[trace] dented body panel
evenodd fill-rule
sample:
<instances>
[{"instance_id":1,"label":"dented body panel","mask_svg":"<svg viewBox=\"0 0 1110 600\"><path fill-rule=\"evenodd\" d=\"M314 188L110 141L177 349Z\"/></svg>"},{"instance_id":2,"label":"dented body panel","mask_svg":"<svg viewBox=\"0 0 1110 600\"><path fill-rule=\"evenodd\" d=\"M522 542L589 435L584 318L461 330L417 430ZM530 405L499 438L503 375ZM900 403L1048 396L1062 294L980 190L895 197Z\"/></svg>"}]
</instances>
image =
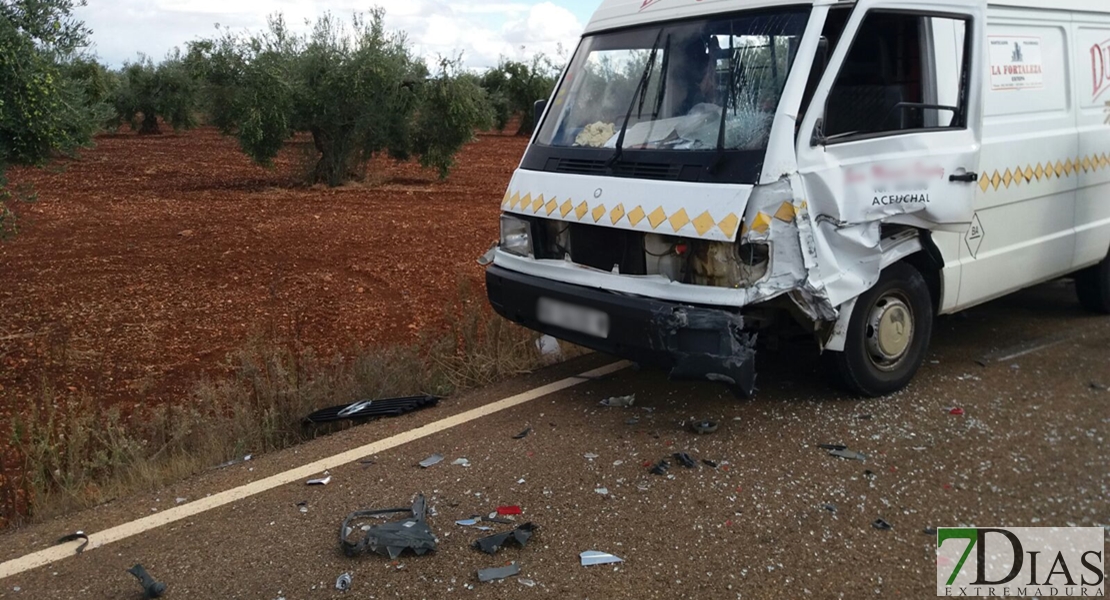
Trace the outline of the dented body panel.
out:
<instances>
[{"instance_id":1,"label":"dented body panel","mask_svg":"<svg viewBox=\"0 0 1110 600\"><path fill-rule=\"evenodd\" d=\"M562 323L541 322L530 307L550 284L564 300L611 311L634 299L655 307L634 311L650 336L638 340L676 376L717 378L751 391L756 334L804 333L826 351L842 352L856 303L894 263L910 261L928 280L936 314L955 311L1007 291L1084 268L1106 256L1110 238L1110 210L1093 199L1110 187L1110 153L1097 147L1110 138L1110 127L1089 117L1086 131L1062 121L1057 144L1064 162L1024 160L983 152L1005 142L988 134L1019 118L1024 98L1036 105L1049 84L1073 88L1084 106L1100 106L1099 94L1110 96L1110 50L1055 43L1050 34L1033 30L1019 18L1110 23L1110 11L1084 0L1067 0L1059 8L1041 9L1025 0L858 0L854 2L766 0L606 0L593 19L501 204L517 234L492 251L491 301L508 318L591 347L633 357L627 342L569 332ZM994 273L969 282L966 273L1022 267L986 250L982 218L1000 218L1002 205L1015 217L1057 223L1052 232L1014 247L1011 256L1048 251L1027 279L1004 289ZM1067 211L1051 215L1022 212L1079 170ZM710 66L703 79L685 82L675 73L701 72L689 51L691 38ZM716 332L707 348L675 346L689 332ZM1094 96L1070 75L1077 70L1095 72ZM1027 185L1025 195L986 199L1013 183ZM1072 24L1082 41L1110 35L1110 24L1097 33ZM1066 242L1058 225L1074 215ZM602 94L589 87L611 77ZM686 101L676 89L698 96L701 102Z\"/></svg>"}]
</instances>

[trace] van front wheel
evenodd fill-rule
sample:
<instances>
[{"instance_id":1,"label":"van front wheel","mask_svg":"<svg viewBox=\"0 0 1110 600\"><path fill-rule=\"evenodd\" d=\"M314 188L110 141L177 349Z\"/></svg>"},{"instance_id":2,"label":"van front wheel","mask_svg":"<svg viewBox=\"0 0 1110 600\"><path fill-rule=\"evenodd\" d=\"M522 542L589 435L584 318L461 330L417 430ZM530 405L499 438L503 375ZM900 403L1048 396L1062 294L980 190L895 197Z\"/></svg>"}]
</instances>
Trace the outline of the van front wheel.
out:
<instances>
[{"instance_id":1,"label":"van front wheel","mask_svg":"<svg viewBox=\"0 0 1110 600\"><path fill-rule=\"evenodd\" d=\"M1105 314L1110 314L1110 258L1107 258L1097 265L1076 274L1076 289L1079 300L1082 306L1089 311Z\"/></svg>"},{"instance_id":2,"label":"van front wheel","mask_svg":"<svg viewBox=\"0 0 1110 600\"><path fill-rule=\"evenodd\" d=\"M863 396L876 397L888 395L906 387L924 362L932 334L934 314L931 295L924 278L918 270L906 263L897 263L884 270L877 284L858 298L851 317L844 351L831 354L834 369L850 391Z\"/></svg>"}]
</instances>

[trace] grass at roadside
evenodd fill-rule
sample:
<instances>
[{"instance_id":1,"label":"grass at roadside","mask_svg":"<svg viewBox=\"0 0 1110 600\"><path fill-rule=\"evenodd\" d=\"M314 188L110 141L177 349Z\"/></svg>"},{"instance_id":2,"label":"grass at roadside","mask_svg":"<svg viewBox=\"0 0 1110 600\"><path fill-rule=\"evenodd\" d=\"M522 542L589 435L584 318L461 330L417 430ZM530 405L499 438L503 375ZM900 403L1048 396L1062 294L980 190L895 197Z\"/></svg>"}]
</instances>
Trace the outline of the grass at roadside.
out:
<instances>
[{"instance_id":1,"label":"grass at roadside","mask_svg":"<svg viewBox=\"0 0 1110 600\"><path fill-rule=\"evenodd\" d=\"M101 410L89 397L59 397L46 385L39 403L10 425L11 447L18 457L15 472L0 474L0 523L39 520L94 505L133 491L158 488L237 457L283 449L335 429L303 427L302 418L313 410L363 399L426 393L445 395L497 381L535 369L545 361L536 346L536 335L493 314L481 293L463 283L457 302L446 308L445 328L410 345L362 350L349 357L323 358L294 340L257 339L227 357L229 375L198 382L189 400L180 404L154 407L124 416L117 409Z\"/></svg>"}]
</instances>

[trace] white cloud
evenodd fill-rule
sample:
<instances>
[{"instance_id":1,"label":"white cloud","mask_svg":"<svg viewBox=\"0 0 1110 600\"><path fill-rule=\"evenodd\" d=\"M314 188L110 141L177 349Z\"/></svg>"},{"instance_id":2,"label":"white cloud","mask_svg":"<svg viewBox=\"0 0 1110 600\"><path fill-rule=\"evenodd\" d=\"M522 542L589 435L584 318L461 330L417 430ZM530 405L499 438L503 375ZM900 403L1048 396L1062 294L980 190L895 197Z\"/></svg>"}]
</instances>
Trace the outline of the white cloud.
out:
<instances>
[{"instance_id":1,"label":"white cloud","mask_svg":"<svg viewBox=\"0 0 1110 600\"><path fill-rule=\"evenodd\" d=\"M519 59L541 52L553 55L561 52L564 56L572 50L584 26L572 12L551 2L518 1L486 2L479 0L376 0L369 5L363 0L320 0L313 2L280 0L91 0L89 6L78 9L78 14L93 30L94 50L104 62L117 66L141 52L158 59L175 46L182 47L187 41L215 35L215 23L236 30L257 30L263 28L269 15L281 12L292 27L303 28L304 24L327 10L341 16L376 5L385 9L387 26L406 32L416 52L431 59L439 55L452 56L462 51L467 67L478 68L494 65L501 55Z\"/></svg>"}]
</instances>

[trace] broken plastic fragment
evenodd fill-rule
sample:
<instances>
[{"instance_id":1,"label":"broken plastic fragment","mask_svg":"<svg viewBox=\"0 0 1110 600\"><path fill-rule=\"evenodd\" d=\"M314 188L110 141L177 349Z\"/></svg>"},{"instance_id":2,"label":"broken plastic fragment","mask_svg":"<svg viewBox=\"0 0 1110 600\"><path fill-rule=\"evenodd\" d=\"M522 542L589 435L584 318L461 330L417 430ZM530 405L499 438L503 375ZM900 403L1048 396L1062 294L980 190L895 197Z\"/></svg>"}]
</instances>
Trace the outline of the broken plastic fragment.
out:
<instances>
[{"instance_id":1,"label":"broken plastic fragment","mask_svg":"<svg viewBox=\"0 0 1110 600\"><path fill-rule=\"evenodd\" d=\"M461 526L473 526L477 525L481 520L476 518L470 518L472 519L457 520L454 524Z\"/></svg>"},{"instance_id":2,"label":"broken plastic fragment","mask_svg":"<svg viewBox=\"0 0 1110 600\"><path fill-rule=\"evenodd\" d=\"M606 496L609 494L609 490L607 488L603 487L599 487L594 490L597 494L601 495Z\"/></svg>"},{"instance_id":3,"label":"broken plastic fragment","mask_svg":"<svg viewBox=\"0 0 1110 600\"><path fill-rule=\"evenodd\" d=\"M954 407L948 410L949 415L960 416L965 414L964 409L959 407Z\"/></svg>"},{"instance_id":4,"label":"broken plastic fragment","mask_svg":"<svg viewBox=\"0 0 1110 600\"><path fill-rule=\"evenodd\" d=\"M670 468L670 464L665 460L661 460L651 468L650 473L657 475L665 475Z\"/></svg>"},{"instance_id":5,"label":"broken plastic fragment","mask_svg":"<svg viewBox=\"0 0 1110 600\"><path fill-rule=\"evenodd\" d=\"M880 518L872 523L873 527L880 530L890 530L894 527L883 519Z\"/></svg>"},{"instance_id":6,"label":"broken plastic fragment","mask_svg":"<svg viewBox=\"0 0 1110 600\"><path fill-rule=\"evenodd\" d=\"M498 515L504 516L505 515L521 515L522 511L521 507L516 505L509 506L499 506L496 511Z\"/></svg>"},{"instance_id":7,"label":"broken plastic fragment","mask_svg":"<svg viewBox=\"0 0 1110 600\"><path fill-rule=\"evenodd\" d=\"M89 536L82 531L76 531L75 533L67 535L59 539L55 544L61 544L79 540L84 540L76 549L75 554L81 554L89 544Z\"/></svg>"},{"instance_id":8,"label":"broken plastic fragment","mask_svg":"<svg viewBox=\"0 0 1110 600\"><path fill-rule=\"evenodd\" d=\"M469 467L471 462L466 458L458 458L451 464L465 467Z\"/></svg>"},{"instance_id":9,"label":"broken plastic fragment","mask_svg":"<svg viewBox=\"0 0 1110 600\"><path fill-rule=\"evenodd\" d=\"M419 556L435 549L437 540L425 521L426 507L424 495L417 495L411 508L398 508L378 510L356 511L345 518L340 528L340 545L346 556L355 556L367 550L396 559L404 550L409 549ZM352 542L348 539L354 528L350 525L360 520L395 513L409 513L410 518L365 528L365 536L356 542Z\"/></svg>"},{"instance_id":10,"label":"broken plastic fragment","mask_svg":"<svg viewBox=\"0 0 1110 600\"><path fill-rule=\"evenodd\" d=\"M349 573L345 573L337 578L335 586L336 589L344 592L349 590L352 584L352 578Z\"/></svg>"},{"instance_id":11,"label":"broken plastic fragment","mask_svg":"<svg viewBox=\"0 0 1110 600\"><path fill-rule=\"evenodd\" d=\"M691 430L696 433L704 435L707 434L711 434L717 431L719 426L717 422L707 420L690 423Z\"/></svg>"},{"instance_id":12,"label":"broken plastic fragment","mask_svg":"<svg viewBox=\"0 0 1110 600\"><path fill-rule=\"evenodd\" d=\"M480 582L487 582L504 579L510 577L520 574L520 566L515 561L504 567L491 568L478 571L478 577Z\"/></svg>"},{"instance_id":13,"label":"broken plastic fragment","mask_svg":"<svg viewBox=\"0 0 1110 600\"><path fill-rule=\"evenodd\" d=\"M938 533L937 532L936 528L932 527L927 527L922 531L926 535L935 535Z\"/></svg>"},{"instance_id":14,"label":"broken plastic fragment","mask_svg":"<svg viewBox=\"0 0 1110 600\"><path fill-rule=\"evenodd\" d=\"M523 431L518 434L513 436L513 439L517 439L517 440L525 438L531 431L531 427L524 429Z\"/></svg>"},{"instance_id":15,"label":"broken plastic fragment","mask_svg":"<svg viewBox=\"0 0 1110 600\"><path fill-rule=\"evenodd\" d=\"M420 462L419 466L423 468L428 468L437 464L443 461L444 457L439 454L435 454Z\"/></svg>"},{"instance_id":16,"label":"broken plastic fragment","mask_svg":"<svg viewBox=\"0 0 1110 600\"><path fill-rule=\"evenodd\" d=\"M824 510L825 510L831 513L836 513L837 511L837 507L835 504L829 503L823 506Z\"/></svg>"},{"instance_id":17,"label":"broken plastic fragment","mask_svg":"<svg viewBox=\"0 0 1110 600\"><path fill-rule=\"evenodd\" d=\"M703 458L702 463L712 468L717 468L719 464L714 461L708 459L704 459Z\"/></svg>"},{"instance_id":18,"label":"broken plastic fragment","mask_svg":"<svg viewBox=\"0 0 1110 600\"><path fill-rule=\"evenodd\" d=\"M833 450L828 453L831 456L852 460L865 461L866 457L864 454L846 449L841 450Z\"/></svg>"},{"instance_id":19,"label":"broken plastic fragment","mask_svg":"<svg viewBox=\"0 0 1110 600\"><path fill-rule=\"evenodd\" d=\"M527 587L534 587L536 584L535 580L522 578L517 580L519 583Z\"/></svg>"},{"instance_id":20,"label":"broken plastic fragment","mask_svg":"<svg viewBox=\"0 0 1110 600\"><path fill-rule=\"evenodd\" d=\"M580 553L581 566L588 566L618 563L623 562L623 559L608 553L591 550Z\"/></svg>"},{"instance_id":21,"label":"broken plastic fragment","mask_svg":"<svg viewBox=\"0 0 1110 600\"><path fill-rule=\"evenodd\" d=\"M354 403L326 408L312 413L304 419L306 423L315 424L338 421L348 419L359 419L383 416L398 416L422 408L436 405L441 398L425 395L400 398L394 398L374 400L362 400Z\"/></svg>"},{"instance_id":22,"label":"broken plastic fragment","mask_svg":"<svg viewBox=\"0 0 1110 600\"><path fill-rule=\"evenodd\" d=\"M582 456L588 460L593 460L600 457L599 456L599 455L592 453L587 453Z\"/></svg>"},{"instance_id":23,"label":"broken plastic fragment","mask_svg":"<svg viewBox=\"0 0 1110 600\"><path fill-rule=\"evenodd\" d=\"M831 451L842 451L847 449L847 445L835 444L822 444L818 446L819 448Z\"/></svg>"},{"instance_id":24,"label":"broken plastic fragment","mask_svg":"<svg viewBox=\"0 0 1110 600\"><path fill-rule=\"evenodd\" d=\"M603 406L627 408L633 406L636 397L634 393L630 395L606 398L599 403Z\"/></svg>"},{"instance_id":25,"label":"broken plastic fragment","mask_svg":"<svg viewBox=\"0 0 1110 600\"><path fill-rule=\"evenodd\" d=\"M331 480L331 476L329 475L322 478L312 479L306 482L306 485L327 485Z\"/></svg>"},{"instance_id":26,"label":"broken plastic fragment","mask_svg":"<svg viewBox=\"0 0 1110 600\"><path fill-rule=\"evenodd\" d=\"M139 583L143 587L144 597L150 599L159 598L166 592L166 585L155 580L144 568L141 564L135 564L128 572L138 579Z\"/></svg>"},{"instance_id":27,"label":"broken plastic fragment","mask_svg":"<svg viewBox=\"0 0 1110 600\"><path fill-rule=\"evenodd\" d=\"M672 457L686 468L697 468L697 462L687 453L681 452L683 453L674 453Z\"/></svg>"},{"instance_id":28,"label":"broken plastic fragment","mask_svg":"<svg viewBox=\"0 0 1110 600\"><path fill-rule=\"evenodd\" d=\"M488 554L494 554L510 540L515 540L522 549L534 534L538 527L529 522L523 524L511 531L493 535L480 539L474 542L473 547L478 549Z\"/></svg>"}]
</instances>

